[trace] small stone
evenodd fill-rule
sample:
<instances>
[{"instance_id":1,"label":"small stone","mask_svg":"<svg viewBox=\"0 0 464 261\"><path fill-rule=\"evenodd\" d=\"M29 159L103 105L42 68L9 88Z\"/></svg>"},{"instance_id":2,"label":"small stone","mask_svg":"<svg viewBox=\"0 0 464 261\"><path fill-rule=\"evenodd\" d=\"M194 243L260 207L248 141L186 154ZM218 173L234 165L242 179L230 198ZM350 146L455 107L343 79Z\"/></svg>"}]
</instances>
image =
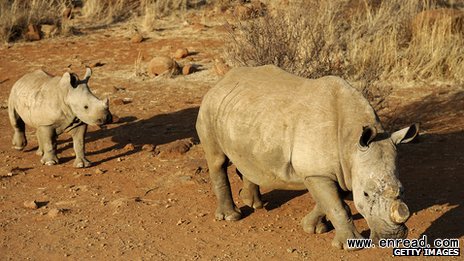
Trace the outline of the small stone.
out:
<instances>
[{"instance_id":1,"label":"small stone","mask_svg":"<svg viewBox=\"0 0 464 261\"><path fill-rule=\"evenodd\" d=\"M152 76L165 75L163 74L173 75L178 74L179 70L179 67L177 63L171 58L167 56L156 56L149 62L148 67L148 73L152 75Z\"/></svg>"},{"instance_id":2,"label":"small stone","mask_svg":"<svg viewBox=\"0 0 464 261\"><path fill-rule=\"evenodd\" d=\"M25 33L24 38L28 41L37 41L41 39L40 33L37 25L31 24L29 24L28 27L28 31Z\"/></svg>"},{"instance_id":3,"label":"small stone","mask_svg":"<svg viewBox=\"0 0 464 261\"><path fill-rule=\"evenodd\" d=\"M128 143L123 149L126 151L133 151L135 148L133 144L132 143Z\"/></svg>"},{"instance_id":4,"label":"small stone","mask_svg":"<svg viewBox=\"0 0 464 261\"><path fill-rule=\"evenodd\" d=\"M139 33L134 34L131 38L131 42L134 43L139 43L143 41L144 39L144 37Z\"/></svg>"},{"instance_id":5,"label":"small stone","mask_svg":"<svg viewBox=\"0 0 464 261\"><path fill-rule=\"evenodd\" d=\"M50 216L48 217L54 218L61 214L63 214L63 210L62 209L54 208L50 210L47 214L47 216Z\"/></svg>"},{"instance_id":6,"label":"small stone","mask_svg":"<svg viewBox=\"0 0 464 261\"><path fill-rule=\"evenodd\" d=\"M226 74L230 69L230 67L223 61L225 60L220 59L216 59L214 65L214 70L218 76L222 76Z\"/></svg>"},{"instance_id":7,"label":"small stone","mask_svg":"<svg viewBox=\"0 0 464 261\"><path fill-rule=\"evenodd\" d=\"M89 67L93 68L97 67L101 67L105 65L105 63L100 61L95 61L97 62L94 62L90 64L89 63Z\"/></svg>"},{"instance_id":8,"label":"small stone","mask_svg":"<svg viewBox=\"0 0 464 261\"><path fill-rule=\"evenodd\" d=\"M98 168L95 170L95 174L99 175L104 174L107 170L102 169Z\"/></svg>"},{"instance_id":9,"label":"small stone","mask_svg":"<svg viewBox=\"0 0 464 261\"><path fill-rule=\"evenodd\" d=\"M191 73L195 72L195 67L191 64L186 64L182 69L182 74L185 75L191 74Z\"/></svg>"},{"instance_id":10,"label":"small stone","mask_svg":"<svg viewBox=\"0 0 464 261\"><path fill-rule=\"evenodd\" d=\"M190 28L191 28L196 31L202 31L206 29L207 28L204 24L198 23L195 23L191 24Z\"/></svg>"},{"instance_id":11,"label":"small stone","mask_svg":"<svg viewBox=\"0 0 464 261\"><path fill-rule=\"evenodd\" d=\"M116 105L124 105L125 104L123 100L124 99L119 99L121 98L117 99L113 99L113 104ZM114 121L114 116L113 119Z\"/></svg>"},{"instance_id":12,"label":"small stone","mask_svg":"<svg viewBox=\"0 0 464 261\"><path fill-rule=\"evenodd\" d=\"M36 201L34 200L32 201L26 201L23 203L24 207L28 208L29 209L38 209L38 206Z\"/></svg>"},{"instance_id":13,"label":"small stone","mask_svg":"<svg viewBox=\"0 0 464 261\"><path fill-rule=\"evenodd\" d=\"M288 248L287 251L288 253L292 253L296 251L296 249L292 248Z\"/></svg>"},{"instance_id":14,"label":"small stone","mask_svg":"<svg viewBox=\"0 0 464 261\"><path fill-rule=\"evenodd\" d=\"M182 139L174 141L170 143L159 145L155 147L155 154L174 154L180 155L184 154L189 151L192 146L193 146L193 142L192 138L188 138L186 139Z\"/></svg>"},{"instance_id":15,"label":"small stone","mask_svg":"<svg viewBox=\"0 0 464 261\"><path fill-rule=\"evenodd\" d=\"M55 25L42 24L40 27L40 30L42 34L45 38L49 38L57 35L58 31L58 27Z\"/></svg>"},{"instance_id":16,"label":"small stone","mask_svg":"<svg viewBox=\"0 0 464 261\"><path fill-rule=\"evenodd\" d=\"M123 104L128 104L133 102L133 99L131 98L123 98L122 100Z\"/></svg>"},{"instance_id":17,"label":"small stone","mask_svg":"<svg viewBox=\"0 0 464 261\"><path fill-rule=\"evenodd\" d=\"M142 150L149 152L150 152L154 151L155 147L153 144L145 144L142 146Z\"/></svg>"},{"instance_id":18,"label":"small stone","mask_svg":"<svg viewBox=\"0 0 464 261\"><path fill-rule=\"evenodd\" d=\"M237 5L234 11L234 16L240 20L245 20L249 19L253 17L253 9L243 5Z\"/></svg>"},{"instance_id":19,"label":"small stone","mask_svg":"<svg viewBox=\"0 0 464 261\"><path fill-rule=\"evenodd\" d=\"M190 54L189 53L188 49L184 48L180 48L176 50L174 54L174 58L179 59L181 59L186 57Z\"/></svg>"}]
</instances>

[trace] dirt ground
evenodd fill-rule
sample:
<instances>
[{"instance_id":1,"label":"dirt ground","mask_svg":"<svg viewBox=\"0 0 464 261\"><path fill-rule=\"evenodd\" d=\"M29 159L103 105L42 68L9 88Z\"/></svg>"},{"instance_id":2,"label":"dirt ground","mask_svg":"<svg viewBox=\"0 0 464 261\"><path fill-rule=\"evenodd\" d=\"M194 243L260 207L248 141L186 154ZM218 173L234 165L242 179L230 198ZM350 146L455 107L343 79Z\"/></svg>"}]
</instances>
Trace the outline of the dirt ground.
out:
<instances>
[{"instance_id":1,"label":"dirt ground","mask_svg":"<svg viewBox=\"0 0 464 261\"><path fill-rule=\"evenodd\" d=\"M191 26L179 23L169 23L162 29L148 35L146 40L137 44L129 42L130 24L84 29L81 35L43 40L30 43L18 43L0 48L0 260L114 259L135 260L285 260L370 259L387 260L392 258L392 250L376 248L352 252L337 250L331 247L334 231L319 235L307 235L301 227L299 222L315 205L307 191L262 191L267 204L264 210L253 211L237 199L240 182L231 165L230 175L234 196L245 217L237 222L214 221L215 202L201 145L197 140L194 125L202 97L220 78L212 69L214 59L221 55L225 33L219 23L206 23L208 27ZM429 83L418 83L413 86L398 86L385 102L385 108L379 111L381 119L391 126L403 127L413 122L421 122L421 136L415 144L401 145L399 149L399 170L406 192L406 200L413 214L407 223L410 230L409 239L427 235L430 241L434 238L459 238L462 250L464 235L464 196L462 188L464 181L464 87ZM12 130L7 117L7 99L12 85L25 73L40 68L59 76L69 67L82 77L85 65L94 65L90 86L99 97L110 97L111 111L120 118L106 129L90 127L86 139L87 156L93 163L91 168L73 169L72 141L67 134L60 136L58 149L61 163L55 166L42 166L35 152L37 142L33 128L26 129L29 143L21 153L11 148ZM198 64L202 70L190 75L155 79L134 75L135 62L140 52L144 65L156 54L171 55L178 47L187 47L192 54L178 62ZM367 224L360 215L355 215L355 224L365 237L369 235ZM24 202L37 201L38 209L26 208ZM146 144L156 146L153 152Z\"/></svg>"}]
</instances>

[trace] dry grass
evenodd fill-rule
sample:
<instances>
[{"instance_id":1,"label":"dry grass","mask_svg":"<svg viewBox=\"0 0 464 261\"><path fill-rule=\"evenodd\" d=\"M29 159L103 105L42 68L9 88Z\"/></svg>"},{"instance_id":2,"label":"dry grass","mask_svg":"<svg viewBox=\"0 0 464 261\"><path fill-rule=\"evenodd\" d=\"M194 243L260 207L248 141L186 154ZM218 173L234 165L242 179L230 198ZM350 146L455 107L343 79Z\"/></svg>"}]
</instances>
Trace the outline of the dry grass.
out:
<instances>
[{"instance_id":1,"label":"dry grass","mask_svg":"<svg viewBox=\"0 0 464 261\"><path fill-rule=\"evenodd\" d=\"M82 15L84 18L94 22L109 24L122 21L131 17L140 5L139 1L131 0L85 0L83 4Z\"/></svg>"},{"instance_id":2,"label":"dry grass","mask_svg":"<svg viewBox=\"0 0 464 261\"><path fill-rule=\"evenodd\" d=\"M48 24L61 25L61 16L63 9L69 1L65 0L32 0L28 1L18 0L0 0L0 40L3 42L7 42L19 39L25 32L29 24L39 25L44 23Z\"/></svg>"},{"instance_id":3,"label":"dry grass","mask_svg":"<svg viewBox=\"0 0 464 261\"><path fill-rule=\"evenodd\" d=\"M134 76L136 77L140 77L144 75L144 72L142 64L143 58L141 51L139 51L135 62L134 63Z\"/></svg>"},{"instance_id":4,"label":"dry grass","mask_svg":"<svg viewBox=\"0 0 464 261\"><path fill-rule=\"evenodd\" d=\"M338 75L353 82L362 82L364 86L368 84L385 82L438 81L457 83L464 83L464 36L451 33L449 21L443 20L430 27L425 25L412 37L411 21L419 12L437 7L428 1L404 0L377 1L360 0L356 1L339 0L327 1L316 1L304 0L297 4L291 5L286 9L273 12L265 17L240 24L237 30L231 32L229 43L226 50L227 59L234 65L249 66L273 64L298 75L311 78L329 74Z\"/></svg>"},{"instance_id":5,"label":"dry grass","mask_svg":"<svg viewBox=\"0 0 464 261\"><path fill-rule=\"evenodd\" d=\"M144 30L148 31L152 31L156 29L156 20L160 18L165 17L171 14L176 11L181 11L183 14L187 9L189 0L142 0L143 17L142 26Z\"/></svg>"}]
</instances>

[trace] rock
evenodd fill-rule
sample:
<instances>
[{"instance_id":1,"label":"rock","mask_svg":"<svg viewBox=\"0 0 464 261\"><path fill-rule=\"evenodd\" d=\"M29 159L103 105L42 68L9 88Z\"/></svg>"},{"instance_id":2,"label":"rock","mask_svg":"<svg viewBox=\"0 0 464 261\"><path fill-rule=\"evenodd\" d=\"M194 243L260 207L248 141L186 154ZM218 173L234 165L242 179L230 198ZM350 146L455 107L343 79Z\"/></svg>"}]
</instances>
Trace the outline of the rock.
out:
<instances>
[{"instance_id":1,"label":"rock","mask_svg":"<svg viewBox=\"0 0 464 261\"><path fill-rule=\"evenodd\" d=\"M133 144L132 143L128 143L123 149L123 150L128 151L133 151L135 148Z\"/></svg>"},{"instance_id":2,"label":"rock","mask_svg":"<svg viewBox=\"0 0 464 261\"><path fill-rule=\"evenodd\" d=\"M104 172L108 172L107 171L103 169L98 168L95 170L95 174L100 175L106 173Z\"/></svg>"},{"instance_id":3,"label":"rock","mask_svg":"<svg viewBox=\"0 0 464 261\"><path fill-rule=\"evenodd\" d=\"M36 201L34 200L32 201L26 201L23 203L24 207L28 208L29 209L38 209L38 206Z\"/></svg>"},{"instance_id":4,"label":"rock","mask_svg":"<svg viewBox=\"0 0 464 261\"><path fill-rule=\"evenodd\" d=\"M251 3L251 7L253 16L255 17L259 17L264 16L267 12L267 8L266 4L265 4L259 0L253 0Z\"/></svg>"},{"instance_id":5,"label":"rock","mask_svg":"<svg viewBox=\"0 0 464 261\"><path fill-rule=\"evenodd\" d=\"M186 64L182 69L182 73L183 75L187 75L195 72L195 67L191 64Z\"/></svg>"},{"instance_id":6,"label":"rock","mask_svg":"<svg viewBox=\"0 0 464 261\"><path fill-rule=\"evenodd\" d=\"M28 31L24 34L24 38L28 41L37 41L41 39L40 33L37 25L31 24L29 24L28 27Z\"/></svg>"},{"instance_id":7,"label":"rock","mask_svg":"<svg viewBox=\"0 0 464 261\"><path fill-rule=\"evenodd\" d=\"M223 61L225 60L220 59L216 59L213 68L217 75L222 76L226 74L230 69L230 67Z\"/></svg>"},{"instance_id":8,"label":"rock","mask_svg":"<svg viewBox=\"0 0 464 261\"><path fill-rule=\"evenodd\" d=\"M145 144L142 146L142 150L149 152L150 152L154 151L155 147L153 144Z\"/></svg>"},{"instance_id":9,"label":"rock","mask_svg":"<svg viewBox=\"0 0 464 261\"><path fill-rule=\"evenodd\" d=\"M90 62L89 67L93 68L97 67L101 67L105 65L105 63L103 62L97 61L92 63L91 64Z\"/></svg>"},{"instance_id":10,"label":"rock","mask_svg":"<svg viewBox=\"0 0 464 261\"><path fill-rule=\"evenodd\" d=\"M56 36L58 33L58 27L55 25L43 24L40 26L40 30L42 34L45 38L48 38Z\"/></svg>"},{"instance_id":11,"label":"rock","mask_svg":"<svg viewBox=\"0 0 464 261\"><path fill-rule=\"evenodd\" d=\"M139 43L143 41L144 39L144 37L139 33L135 33L131 38L131 42L134 43Z\"/></svg>"},{"instance_id":12,"label":"rock","mask_svg":"<svg viewBox=\"0 0 464 261\"><path fill-rule=\"evenodd\" d=\"M184 48L180 48L176 50L173 57L177 59L181 59L186 57L190 54L189 53L188 49Z\"/></svg>"},{"instance_id":13,"label":"rock","mask_svg":"<svg viewBox=\"0 0 464 261\"><path fill-rule=\"evenodd\" d=\"M202 31L207 29L207 28L204 24L198 23L194 23L190 25L190 29L191 28L196 31Z\"/></svg>"},{"instance_id":14,"label":"rock","mask_svg":"<svg viewBox=\"0 0 464 261\"><path fill-rule=\"evenodd\" d=\"M124 100L119 98L117 99L113 99L113 104L116 105L122 105L126 104L122 101Z\"/></svg>"},{"instance_id":15,"label":"rock","mask_svg":"<svg viewBox=\"0 0 464 261\"><path fill-rule=\"evenodd\" d=\"M188 139L183 139L174 141L170 143L155 146L155 154L162 156L166 154L179 155L186 154L184 153L188 152L193 145L193 141L192 138L186 138Z\"/></svg>"},{"instance_id":16,"label":"rock","mask_svg":"<svg viewBox=\"0 0 464 261\"><path fill-rule=\"evenodd\" d=\"M130 98L119 98L117 99L113 99L113 104L116 105L123 105L131 103L134 100ZM114 122L114 118L113 116L113 120Z\"/></svg>"},{"instance_id":17,"label":"rock","mask_svg":"<svg viewBox=\"0 0 464 261\"><path fill-rule=\"evenodd\" d=\"M434 9L428 10L421 12L414 17L411 23L412 32L414 36L418 34L426 29L427 33L431 32L433 26L438 25L449 25L451 28L451 33L456 34L464 34L464 11L455 9L447 8L443 8L439 9Z\"/></svg>"},{"instance_id":18,"label":"rock","mask_svg":"<svg viewBox=\"0 0 464 261\"><path fill-rule=\"evenodd\" d=\"M127 207L130 200L129 198L121 198L114 200L110 202L110 205L116 208Z\"/></svg>"},{"instance_id":19,"label":"rock","mask_svg":"<svg viewBox=\"0 0 464 261\"><path fill-rule=\"evenodd\" d=\"M233 13L234 17L235 17L240 20L246 20L252 18L253 14L253 9L248 7L244 5L237 5L235 8Z\"/></svg>"},{"instance_id":20,"label":"rock","mask_svg":"<svg viewBox=\"0 0 464 261\"><path fill-rule=\"evenodd\" d=\"M57 217L57 216L62 214L66 211L63 209L54 208L50 210L47 214L48 217L53 218Z\"/></svg>"},{"instance_id":21,"label":"rock","mask_svg":"<svg viewBox=\"0 0 464 261\"><path fill-rule=\"evenodd\" d=\"M155 57L149 62L148 67L148 73L153 76L164 75L169 75L169 76L173 75L178 74L179 70L179 67L177 63L171 58L170 57L161 55L162 56L157 56Z\"/></svg>"}]
</instances>

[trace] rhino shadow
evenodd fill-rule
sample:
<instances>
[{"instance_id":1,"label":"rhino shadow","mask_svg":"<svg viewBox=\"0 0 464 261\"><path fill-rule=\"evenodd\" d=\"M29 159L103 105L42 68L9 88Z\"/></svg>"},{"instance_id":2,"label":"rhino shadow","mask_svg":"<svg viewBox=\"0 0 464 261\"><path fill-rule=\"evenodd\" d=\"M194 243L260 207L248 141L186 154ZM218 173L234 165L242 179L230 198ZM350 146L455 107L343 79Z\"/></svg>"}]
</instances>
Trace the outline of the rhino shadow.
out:
<instances>
[{"instance_id":1,"label":"rhino shadow","mask_svg":"<svg viewBox=\"0 0 464 261\"><path fill-rule=\"evenodd\" d=\"M419 143L401 147L400 150L399 163L400 179L405 187L406 195L406 200L412 214L420 211L437 212L445 212L440 216L420 235L427 235L429 240L439 238L461 238L464 234L464 225L462 221L464 214L462 184L464 184L464 163L463 159L464 151L464 132L439 135L424 135Z\"/></svg>"},{"instance_id":2,"label":"rhino shadow","mask_svg":"<svg viewBox=\"0 0 464 261\"><path fill-rule=\"evenodd\" d=\"M138 153L142 150L142 146L146 144L151 144L155 146L172 142L180 139L193 138L194 143L198 143L198 137L195 128L196 119L198 114L199 107L192 107L169 113L159 114L147 119L138 120L134 117L122 118L116 123L118 126L114 128L98 130L88 133L86 139L87 143L108 137L116 144L99 150L86 153L88 156L97 154L106 153L114 150L119 153L98 161L93 162L93 166L121 157L127 156ZM132 144L134 148L130 150L122 149L128 144Z\"/></svg>"},{"instance_id":3,"label":"rhino shadow","mask_svg":"<svg viewBox=\"0 0 464 261\"><path fill-rule=\"evenodd\" d=\"M398 147L400 179L405 188L406 201L412 214L421 211L428 211L433 213L442 212L441 216L434 220L431 224L421 235L427 235L430 241L437 238L461 238L464 234L464 225L462 221L464 214L462 184L464 184L464 91L458 91L454 93L434 93L419 101L397 109L392 115L396 120L387 119L385 122L388 129L397 129L412 122L421 122L421 132L429 130L445 134L430 134L421 135L415 144L406 144Z\"/></svg>"}]
</instances>

